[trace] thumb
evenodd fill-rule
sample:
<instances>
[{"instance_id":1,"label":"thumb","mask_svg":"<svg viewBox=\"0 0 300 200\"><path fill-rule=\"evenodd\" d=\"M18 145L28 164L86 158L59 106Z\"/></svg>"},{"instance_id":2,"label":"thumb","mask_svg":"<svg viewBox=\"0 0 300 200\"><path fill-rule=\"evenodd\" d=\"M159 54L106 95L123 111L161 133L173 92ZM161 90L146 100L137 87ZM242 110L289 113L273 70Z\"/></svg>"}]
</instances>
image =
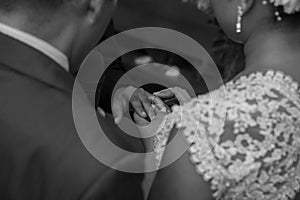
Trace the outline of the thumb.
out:
<instances>
[{"instance_id":1,"label":"thumb","mask_svg":"<svg viewBox=\"0 0 300 200\"><path fill-rule=\"evenodd\" d=\"M98 107L97 106L97 110L99 114L103 117L105 117L105 113L102 108Z\"/></svg>"},{"instance_id":2,"label":"thumb","mask_svg":"<svg viewBox=\"0 0 300 200\"><path fill-rule=\"evenodd\" d=\"M120 123L123 117L123 113L122 108L117 108L114 110L112 110L114 119L114 121L117 125L118 124Z\"/></svg>"},{"instance_id":3,"label":"thumb","mask_svg":"<svg viewBox=\"0 0 300 200\"><path fill-rule=\"evenodd\" d=\"M118 100L120 101L114 101L112 107L112 112L114 119L114 120L116 124L120 123L123 117L123 112L124 114L125 110L123 106L122 100Z\"/></svg>"}]
</instances>

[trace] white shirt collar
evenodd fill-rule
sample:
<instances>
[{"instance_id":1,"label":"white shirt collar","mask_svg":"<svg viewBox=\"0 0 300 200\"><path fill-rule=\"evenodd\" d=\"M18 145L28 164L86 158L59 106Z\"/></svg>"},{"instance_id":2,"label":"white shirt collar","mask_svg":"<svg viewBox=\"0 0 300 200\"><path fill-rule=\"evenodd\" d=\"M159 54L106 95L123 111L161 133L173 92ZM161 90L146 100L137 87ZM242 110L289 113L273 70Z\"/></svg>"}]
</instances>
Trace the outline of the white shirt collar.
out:
<instances>
[{"instance_id":1,"label":"white shirt collar","mask_svg":"<svg viewBox=\"0 0 300 200\"><path fill-rule=\"evenodd\" d=\"M63 68L67 71L69 71L69 64L67 56L50 44L45 41L34 36L30 34L14 28L2 23L0 23L0 32L8 36L26 44L32 47L41 52L53 60L57 63Z\"/></svg>"}]
</instances>

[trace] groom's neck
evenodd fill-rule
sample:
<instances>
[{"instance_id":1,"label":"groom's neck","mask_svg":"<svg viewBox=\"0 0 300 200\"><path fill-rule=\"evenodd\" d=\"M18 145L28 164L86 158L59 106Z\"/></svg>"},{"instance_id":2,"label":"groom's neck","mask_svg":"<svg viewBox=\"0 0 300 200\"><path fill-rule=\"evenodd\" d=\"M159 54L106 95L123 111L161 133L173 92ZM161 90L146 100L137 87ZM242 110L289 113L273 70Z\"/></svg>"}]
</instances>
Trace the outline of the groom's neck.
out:
<instances>
[{"instance_id":1,"label":"groom's neck","mask_svg":"<svg viewBox=\"0 0 300 200\"><path fill-rule=\"evenodd\" d=\"M0 22L12 27L30 34L43 40L55 47L69 57L71 53L72 49L72 43L75 37L75 32L72 27L72 23L67 23L67 20L62 17L55 15L50 16L52 17L44 16L29 16L23 12L16 12L9 14L6 13L4 14L0 12Z\"/></svg>"}]
</instances>

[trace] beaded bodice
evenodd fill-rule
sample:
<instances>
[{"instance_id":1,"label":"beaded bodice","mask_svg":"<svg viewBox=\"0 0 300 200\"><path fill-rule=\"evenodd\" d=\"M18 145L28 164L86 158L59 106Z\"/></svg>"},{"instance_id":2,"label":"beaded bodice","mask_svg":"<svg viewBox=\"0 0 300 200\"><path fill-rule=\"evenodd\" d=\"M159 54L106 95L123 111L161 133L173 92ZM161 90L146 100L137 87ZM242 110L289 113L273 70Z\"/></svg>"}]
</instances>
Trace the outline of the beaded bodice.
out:
<instances>
[{"instance_id":1,"label":"beaded bodice","mask_svg":"<svg viewBox=\"0 0 300 200\"><path fill-rule=\"evenodd\" d=\"M174 125L183 132L189 145L189 149L191 160L198 174L210 183L215 199L246 200L276 200L293 199L300 188L300 94L298 84L289 77L280 72L269 71L265 73L254 73L248 76L243 76L231 82L209 94L200 96L181 106L174 107L172 113L166 116L164 126L159 129L155 142L154 149L157 155L157 166L160 163L169 134Z\"/></svg>"}]
</instances>

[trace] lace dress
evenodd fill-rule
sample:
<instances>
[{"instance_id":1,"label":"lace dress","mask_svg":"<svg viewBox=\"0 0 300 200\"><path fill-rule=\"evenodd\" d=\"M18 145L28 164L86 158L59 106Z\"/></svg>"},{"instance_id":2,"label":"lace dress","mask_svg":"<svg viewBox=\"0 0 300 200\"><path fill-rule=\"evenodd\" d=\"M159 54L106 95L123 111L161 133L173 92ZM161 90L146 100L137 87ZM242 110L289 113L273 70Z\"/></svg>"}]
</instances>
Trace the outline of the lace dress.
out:
<instances>
[{"instance_id":1,"label":"lace dress","mask_svg":"<svg viewBox=\"0 0 300 200\"><path fill-rule=\"evenodd\" d=\"M172 113L166 116L164 126L160 128L154 142L154 150L156 154L157 167L159 166L169 134L174 125L179 129L182 129L188 143L191 161L195 166L196 172L209 182L215 199L246 200L277 200L294 199L300 188L300 95L298 84L289 77L280 72L269 71L265 73L257 73L241 77L235 81L229 83L208 95L202 95L182 106L174 107Z\"/></svg>"}]
</instances>

